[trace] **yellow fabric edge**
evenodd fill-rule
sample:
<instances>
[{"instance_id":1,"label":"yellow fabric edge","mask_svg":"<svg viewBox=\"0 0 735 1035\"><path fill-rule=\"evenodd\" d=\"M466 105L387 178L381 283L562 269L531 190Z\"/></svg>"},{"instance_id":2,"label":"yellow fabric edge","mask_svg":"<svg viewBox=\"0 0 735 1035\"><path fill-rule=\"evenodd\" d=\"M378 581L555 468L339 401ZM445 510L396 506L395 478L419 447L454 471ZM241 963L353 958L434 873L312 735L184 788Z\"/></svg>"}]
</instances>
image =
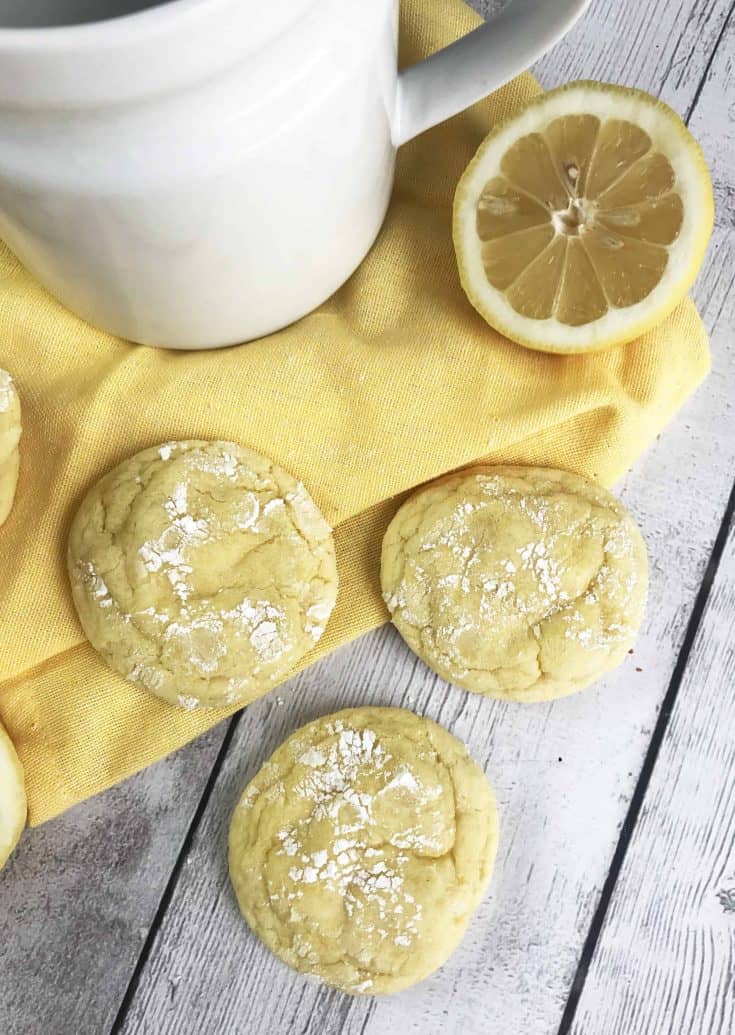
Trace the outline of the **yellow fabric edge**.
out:
<instances>
[{"instance_id":1,"label":"yellow fabric edge","mask_svg":"<svg viewBox=\"0 0 735 1035\"><path fill-rule=\"evenodd\" d=\"M334 520L341 583L338 604L323 640L302 663L301 669L387 619L379 594L379 556L383 530L414 481L437 477L449 469L481 462L530 463L568 468L611 485L650 444L710 369L707 335L692 304L687 300L658 328L632 345L595 357L592 372L589 359L556 357L552 362L509 345L478 322L454 286L435 281L429 272L423 282L425 301L439 291L433 334L450 341L460 324L488 336L488 360L511 372L514 384L537 389L532 403L521 393L521 413L493 404L507 392L508 380L487 387L497 395L483 398L481 408L458 414L453 439L425 458L420 451L403 456L399 481L371 483L371 493L391 494L391 498L366 507L333 492L334 485L310 484L308 468L300 473L328 516L340 509ZM0 719L9 731L26 770L31 825L37 825L156 761L221 721L228 711L178 711L134 688L108 669L78 632L79 642L21 671L10 665L11 675L0 683ZM391 252L376 245L357 276L324 307L298 325L302 349L340 315L352 341L362 327L372 345L377 323L357 305L368 283L388 260L392 277L414 253L396 248L396 241L409 242L417 203L443 206L457 175L455 165L468 161L491 120L502 119L541 90L533 77L525 73L447 127L457 130L450 143L441 127L400 150ZM57 326L65 349L78 349L89 365L89 391L128 366L148 367L145 353L121 350L115 340L75 322L49 299L7 252L2 252L0 270L6 305L0 313L0 355L9 349L9 365L33 354L39 362L55 362ZM436 0L435 5L406 0L401 5L401 59L407 65L467 32L482 20L457 0ZM116 435L105 453L106 466L135 450L129 434ZM157 355L156 372L169 380L191 361L163 353ZM488 450L483 456L465 443L462 428L480 420ZM177 435L180 412L161 412L162 439ZM201 434L222 436L220 425L207 412L200 422ZM49 428L35 427L34 456L40 455ZM27 642L41 611L37 607L31 619L25 616ZM65 397L77 386L62 378L58 385ZM363 363L369 352L355 349L354 363ZM81 487L94 479L87 463ZM23 452L20 492L28 473ZM271 359L273 345L263 342L260 349ZM288 455L273 457L291 468Z\"/></svg>"},{"instance_id":2,"label":"yellow fabric edge","mask_svg":"<svg viewBox=\"0 0 735 1035\"><path fill-rule=\"evenodd\" d=\"M29 806L29 823L34 827L141 770L199 736L238 709L178 711L129 684L109 669L85 641L0 685L0 720L9 732L25 768ZM689 347L689 377L678 382L667 398L648 410L630 398L626 412L603 406L580 413L568 420L542 427L531 436L467 463L523 463L571 469L611 486L645 450L710 371L708 336L691 301L687 299L650 337L674 333L686 337ZM379 572L380 549L385 528L407 493L403 493L349 518L334 529L341 585L338 602L323 640L290 675L295 675L328 653L389 620L380 595ZM103 752L99 751L96 716L103 713L110 736ZM637 428L637 434L621 435L617 424L624 420ZM69 702L58 696L59 685L74 688ZM129 721L134 713L138 735L131 743ZM72 706L81 699L85 706L81 715ZM644 338L629 348L646 349Z\"/></svg>"}]
</instances>

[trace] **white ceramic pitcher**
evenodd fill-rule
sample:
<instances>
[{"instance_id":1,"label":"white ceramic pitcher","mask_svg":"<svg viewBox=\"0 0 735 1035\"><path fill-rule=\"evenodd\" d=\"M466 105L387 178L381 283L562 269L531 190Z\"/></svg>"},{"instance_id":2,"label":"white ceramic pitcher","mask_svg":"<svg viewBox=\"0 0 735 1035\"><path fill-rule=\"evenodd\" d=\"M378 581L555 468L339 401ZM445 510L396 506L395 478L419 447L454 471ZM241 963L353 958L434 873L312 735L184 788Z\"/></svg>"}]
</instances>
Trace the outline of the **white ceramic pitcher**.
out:
<instances>
[{"instance_id":1,"label":"white ceramic pitcher","mask_svg":"<svg viewBox=\"0 0 735 1035\"><path fill-rule=\"evenodd\" d=\"M283 327L316 307L346 280L367 253L382 224L391 190L396 147L491 92L536 59L572 25L589 0L511 0L492 21L426 61L398 74L396 64L397 0L175 0L150 7L134 14L60 27L0 28L0 235L46 287L77 314L101 328L139 343L180 349L211 348L249 340Z\"/></svg>"}]
</instances>

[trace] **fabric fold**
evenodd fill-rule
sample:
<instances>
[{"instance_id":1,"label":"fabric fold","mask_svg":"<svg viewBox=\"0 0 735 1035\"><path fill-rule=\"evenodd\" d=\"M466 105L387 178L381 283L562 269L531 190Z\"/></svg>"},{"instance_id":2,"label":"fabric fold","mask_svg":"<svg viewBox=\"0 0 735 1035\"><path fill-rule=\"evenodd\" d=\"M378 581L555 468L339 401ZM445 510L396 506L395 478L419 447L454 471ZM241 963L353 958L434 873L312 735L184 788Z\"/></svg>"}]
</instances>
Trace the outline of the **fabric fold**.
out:
<instances>
[{"instance_id":1,"label":"fabric fold","mask_svg":"<svg viewBox=\"0 0 735 1035\"><path fill-rule=\"evenodd\" d=\"M341 583L339 600L326 634L305 665L388 619L379 594L379 555L383 531L406 492L419 484L475 461L524 462L568 468L611 484L637 459L706 374L710 363L706 334L688 299L655 331L626 347L587 357L560 357L529 352L505 340L485 325L466 300L459 284L451 236L451 207L456 181L490 127L539 91L534 80L526 74L464 114L426 134L400 150L394 198L378 241L358 271L325 305L297 324L258 342L217 352L178 354L130 345L83 324L43 291L7 250L0 251L0 365L13 373L23 404L22 468L15 508L0 534L0 718L14 740L26 770L32 824L38 824L146 766L220 721L225 711L180 712L134 688L108 669L84 639L71 602L64 562L68 524L85 490L110 467L141 448L179 438L231 438L263 453L302 479L335 530ZM479 19L458 0L402 0L402 61L409 64L470 30Z\"/></svg>"}]
</instances>

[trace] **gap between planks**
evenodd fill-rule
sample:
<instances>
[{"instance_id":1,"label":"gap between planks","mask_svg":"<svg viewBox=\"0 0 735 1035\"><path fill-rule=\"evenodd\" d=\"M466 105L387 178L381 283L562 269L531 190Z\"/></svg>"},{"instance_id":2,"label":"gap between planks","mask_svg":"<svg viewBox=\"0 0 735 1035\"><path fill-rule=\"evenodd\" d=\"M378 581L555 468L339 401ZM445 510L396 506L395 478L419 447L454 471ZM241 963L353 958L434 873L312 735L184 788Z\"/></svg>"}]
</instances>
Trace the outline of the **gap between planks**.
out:
<instances>
[{"instance_id":1,"label":"gap between planks","mask_svg":"<svg viewBox=\"0 0 735 1035\"><path fill-rule=\"evenodd\" d=\"M180 849L171 871L139 955L110 1030L110 1035L116 1035L121 1029L130 1006L134 998L142 973L145 968L162 921L168 909L177 885L182 868L188 855L235 734L238 725L244 713L244 709L228 719L228 727Z\"/></svg>"},{"instance_id":2,"label":"gap between planks","mask_svg":"<svg viewBox=\"0 0 735 1035\"><path fill-rule=\"evenodd\" d=\"M689 620L686 633L630 806L620 836L610 872L592 921L559 1030L561 1035L568 1035L586 975L625 856L628 841L641 807L686 665L711 589L712 582L724 548L735 501L735 490L733 490L710 558L706 576L701 586ZM232 719L163 894L111 1030L112 1035L120 1033L162 922L175 891L185 861L205 812L234 736L242 712ZM691 119L735 7L734 3L722 26L687 111L686 121Z\"/></svg>"},{"instance_id":3,"label":"gap between planks","mask_svg":"<svg viewBox=\"0 0 735 1035\"><path fill-rule=\"evenodd\" d=\"M590 927L557 1035L567 1035L578 1030L578 1010L586 992L587 979L597 962L596 955L604 946L606 926L623 876L629 849L655 772L657 762L669 728L682 685L689 676L689 661L693 651L699 649L715 580L730 542L735 514L735 484L733 486L703 582L696 600L680 655L658 718L636 788L623 824L613 860ZM735 2L732 2L685 118L688 126L705 98L704 91L708 85L714 86L717 97L718 78L727 79L730 60L728 40L735 42ZM727 172L730 165L727 147L734 145L727 133L716 133L718 148L725 148L724 154L718 150L713 169L716 197L718 193L718 168L721 164ZM726 225L733 215L733 201L726 188L717 199L718 205L717 220ZM720 317L732 288L732 283L724 292L723 302L715 319ZM720 91L724 101L726 88L723 84ZM715 237L719 236L716 224Z\"/></svg>"},{"instance_id":4,"label":"gap between planks","mask_svg":"<svg viewBox=\"0 0 735 1035\"><path fill-rule=\"evenodd\" d=\"M711 53L709 59L706 64L699 83L684 118L685 123L689 126L700 99L721 46L729 28L735 12L735 0L733 0L726 17L723 22Z\"/></svg>"},{"instance_id":5,"label":"gap between planks","mask_svg":"<svg viewBox=\"0 0 735 1035\"><path fill-rule=\"evenodd\" d=\"M558 1035L568 1035L572 1027L585 982L625 860L628 848L641 811L684 676L709 600L712 589L728 540L735 510L735 488L734 484L701 587L697 595L677 662L653 732L648 750L620 834L609 872L602 890L597 908L594 913L559 1028Z\"/></svg>"}]
</instances>

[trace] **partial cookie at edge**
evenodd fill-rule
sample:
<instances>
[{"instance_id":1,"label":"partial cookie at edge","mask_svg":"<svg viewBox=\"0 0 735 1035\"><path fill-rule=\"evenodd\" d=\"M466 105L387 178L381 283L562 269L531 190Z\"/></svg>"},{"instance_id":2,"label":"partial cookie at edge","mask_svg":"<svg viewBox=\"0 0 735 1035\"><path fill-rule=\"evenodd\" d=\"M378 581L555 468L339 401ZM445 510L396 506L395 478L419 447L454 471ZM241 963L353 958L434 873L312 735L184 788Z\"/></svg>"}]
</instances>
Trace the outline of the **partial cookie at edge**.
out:
<instances>
[{"instance_id":1,"label":"partial cookie at edge","mask_svg":"<svg viewBox=\"0 0 735 1035\"><path fill-rule=\"evenodd\" d=\"M0 526L4 523L8 516L12 507L16 491L19 469L19 442L21 435L21 414L20 401L12 377L4 370L0 369Z\"/></svg>"},{"instance_id":2,"label":"partial cookie at edge","mask_svg":"<svg viewBox=\"0 0 735 1035\"><path fill-rule=\"evenodd\" d=\"M26 825L27 807L23 768L16 752L13 744L4 728L0 724L0 869L1 871L15 848Z\"/></svg>"}]
</instances>

